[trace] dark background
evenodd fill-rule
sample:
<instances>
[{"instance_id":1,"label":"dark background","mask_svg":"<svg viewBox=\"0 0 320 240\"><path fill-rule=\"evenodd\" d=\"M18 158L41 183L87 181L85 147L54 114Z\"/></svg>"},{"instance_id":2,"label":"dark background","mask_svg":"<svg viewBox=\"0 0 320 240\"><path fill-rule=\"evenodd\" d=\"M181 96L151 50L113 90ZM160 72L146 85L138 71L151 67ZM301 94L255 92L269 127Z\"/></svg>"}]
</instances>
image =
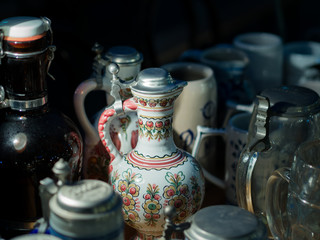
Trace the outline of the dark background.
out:
<instances>
[{"instance_id":1,"label":"dark background","mask_svg":"<svg viewBox=\"0 0 320 240\"><path fill-rule=\"evenodd\" d=\"M16 16L45 16L51 19L54 36L54 43L57 49L50 73L55 76L56 81L48 79L50 104L68 115L78 124L73 107L73 94L78 85L89 77L92 72L92 63L94 55L91 49L95 42L101 43L106 50L112 46L127 45L134 47L144 55L144 61L141 68L156 67L169 62L176 61L183 51L194 48L203 49L219 43L231 43L233 38L238 34L253 31L261 31L279 34L283 39L284 43L292 41L307 40L320 41L320 1L316 0L194 0L143 0L139 1L129 0L100 0L82 1L68 0L46 1L34 0L30 1L16 0L0 0L0 19ZM88 95L87 109L89 117L104 106L104 98L101 93L95 92Z\"/></svg>"}]
</instances>

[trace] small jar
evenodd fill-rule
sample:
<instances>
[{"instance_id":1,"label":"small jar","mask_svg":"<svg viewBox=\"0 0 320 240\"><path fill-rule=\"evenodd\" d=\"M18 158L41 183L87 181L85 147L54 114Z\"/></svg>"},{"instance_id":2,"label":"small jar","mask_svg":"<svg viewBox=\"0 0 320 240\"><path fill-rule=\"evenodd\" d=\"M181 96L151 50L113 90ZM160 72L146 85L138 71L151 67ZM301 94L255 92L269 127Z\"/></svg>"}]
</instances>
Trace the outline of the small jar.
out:
<instances>
[{"instance_id":1,"label":"small jar","mask_svg":"<svg viewBox=\"0 0 320 240\"><path fill-rule=\"evenodd\" d=\"M114 192L112 187L105 182L98 180L93 180L89 179L80 181L74 185L63 185L55 195L50 200L49 205L50 209L49 224L49 230L50 234L58 237L64 240L117 240L123 239L123 228L124 224L122 216L122 202L119 195Z\"/></svg>"}]
</instances>

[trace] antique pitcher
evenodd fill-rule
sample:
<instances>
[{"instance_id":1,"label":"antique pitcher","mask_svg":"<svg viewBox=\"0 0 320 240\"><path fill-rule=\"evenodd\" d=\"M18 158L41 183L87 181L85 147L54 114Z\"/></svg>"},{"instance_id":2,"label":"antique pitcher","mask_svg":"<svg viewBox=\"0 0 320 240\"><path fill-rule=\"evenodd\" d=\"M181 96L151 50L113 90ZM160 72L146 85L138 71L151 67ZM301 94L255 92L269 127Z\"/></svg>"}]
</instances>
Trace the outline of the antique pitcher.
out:
<instances>
[{"instance_id":1,"label":"antique pitcher","mask_svg":"<svg viewBox=\"0 0 320 240\"><path fill-rule=\"evenodd\" d=\"M106 92L107 105L111 105L114 100L110 94L111 88L111 74L105 68L112 62L116 63L120 66L119 76L126 81L133 80L141 69L142 55L134 48L127 46L118 46L112 47L102 56L103 47L98 44L94 44L93 51L97 53L93 66L95 72L91 78L81 83L74 92L74 106L77 117L84 132L84 178L89 179L98 179L107 181L107 169L109 158L105 148L101 143L98 133L97 126L98 121L101 114L104 110L104 108L97 112L94 116L94 124L88 118L85 107L85 100L89 93L93 91L101 90ZM122 152L126 153L132 149L135 145L137 140L137 123L136 114L122 116L121 119L114 119L112 127L112 138L118 149ZM124 88L121 92L122 99L126 99L132 96L129 90Z\"/></svg>"},{"instance_id":2,"label":"antique pitcher","mask_svg":"<svg viewBox=\"0 0 320 240\"><path fill-rule=\"evenodd\" d=\"M236 178L236 186L237 198L239 206L248 210L265 219L265 196L267 180L272 174L274 170L283 167L290 167L292 163L295 150L305 141L319 138L320 134L320 99L317 93L312 90L306 88L295 86L282 86L282 87L267 89L257 96L249 127L247 143L242 152L238 164Z\"/></svg>"},{"instance_id":3,"label":"antique pitcher","mask_svg":"<svg viewBox=\"0 0 320 240\"><path fill-rule=\"evenodd\" d=\"M154 239L161 237L165 223L164 208L169 205L175 207L177 211L177 222L182 222L200 208L204 195L204 179L202 171L197 161L188 153L176 147L173 140L172 128L173 104L187 83L183 81L174 80L167 71L161 68L148 68L139 73L135 83L130 87L134 97L123 102L119 100L104 111L99 120L99 133L102 141L109 153L111 160L109 167L109 180L115 190L123 197L123 214L126 223L138 231L136 239ZM130 112L138 112L139 134L137 146L130 153L122 155L113 144L109 130L112 120ZM116 69L110 69L114 74L114 91L119 88L120 81L116 81Z\"/></svg>"}]
</instances>

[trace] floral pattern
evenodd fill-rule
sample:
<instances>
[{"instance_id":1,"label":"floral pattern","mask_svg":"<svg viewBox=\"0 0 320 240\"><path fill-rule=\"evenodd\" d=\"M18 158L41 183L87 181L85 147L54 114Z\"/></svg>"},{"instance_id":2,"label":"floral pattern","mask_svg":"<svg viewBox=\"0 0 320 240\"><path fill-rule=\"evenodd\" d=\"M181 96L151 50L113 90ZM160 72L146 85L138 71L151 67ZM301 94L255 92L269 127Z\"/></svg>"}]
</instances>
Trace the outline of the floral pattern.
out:
<instances>
[{"instance_id":1,"label":"floral pattern","mask_svg":"<svg viewBox=\"0 0 320 240\"><path fill-rule=\"evenodd\" d=\"M154 108L157 107L168 107L173 106L175 99L179 96L175 95L167 98L161 98L157 99L151 98L145 98L136 96L133 98L135 102L140 104L141 106L146 107Z\"/></svg>"},{"instance_id":2,"label":"floral pattern","mask_svg":"<svg viewBox=\"0 0 320 240\"><path fill-rule=\"evenodd\" d=\"M165 179L170 185L165 186L163 190L163 197L166 199L164 205L167 206L167 205L174 206L176 210L177 214L177 218L178 222L180 222L184 220L189 214L188 206L189 204L188 199L191 199L189 188L187 184L182 184L185 179L185 175L181 171L176 174L170 173L172 172L167 172Z\"/></svg>"},{"instance_id":3,"label":"floral pattern","mask_svg":"<svg viewBox=\"0 0 320 240\"><path fill-rule=\"evenodd\" d=\"M140 210L140 203L137 197L139 196L140 192L140 187L135 183L142 181L142 177L141 174L136 174L131 171L133 170L129 168L126 172L125 170L122 174L123 179L118 180L118 185L117 190L120 194L122 198L123 202L122 206L124 215L124 220L130 225L131 225L135 222L139 222L140 218L138 213ZM113 175L114 179L114 182L118 179L117 175ZM114 183L112 183L112 179L111 181L112 185L116 188Z\"/></svg>"},{"instance_id":4,"label":"floral pattern","mask_svg":"<svg viewBox=\"0 0 320 240\"><path fill-rule=\"evenodd\" d=\"M166 139L170 137L171 131L172 126L170 118L166 118L163 120L156 119L155 121L148 119L144 122L145 121L141 118L138 119L139 128L138 130L140 138L145 137L149 140L147 141L153 140L162 141L160 140Z\"/></svg>"},{"instance_id":5,"label":"floral pattern","mask_svg":"<svg viewBox=\"0 0 320 240\"><path fill-rule=\"evenodd\" d=\"M161 197L159 194L160 189L158 185L149 183L147 187L147 190L143 197L145 200L144 204L142 206L144 210L144 214L146 225L151 226L156 226L157 221L160 219L160 213L159 215L160 210L162 207L160 203Z\"/></svg>"}]
</instances>

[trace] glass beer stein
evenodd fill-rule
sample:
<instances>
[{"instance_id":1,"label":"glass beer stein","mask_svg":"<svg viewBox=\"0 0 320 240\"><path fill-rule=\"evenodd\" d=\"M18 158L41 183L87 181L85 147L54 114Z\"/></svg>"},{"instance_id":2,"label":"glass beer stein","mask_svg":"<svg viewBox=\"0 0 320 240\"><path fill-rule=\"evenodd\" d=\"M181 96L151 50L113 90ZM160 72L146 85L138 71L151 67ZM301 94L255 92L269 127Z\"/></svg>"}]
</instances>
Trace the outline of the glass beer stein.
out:
<instances>
[{"instance_id":1,"label":"glass beer stein","mask_svg":"<svg viewBox=\"0 0 320 240\"><path fill-rule=\"evenodd\" d=\"M320 226L319 228L320 217L320 139L302 144L298 149L295 155L293 164L291 168L282 168L275 171L269 179L267 184L266 201L266 211L268 223L274 239L307 240L313 240L320 239Z\"/></svg>"},{"instance_id":2,"label":"glass beer stein","mask_svg":"<svg viewBox=\"0 0 320 240\"><path fill-rule=\"evenodd\" d=\"M239 206L250 211L261 217L265 220L265 198L266 186L268 179L276 169L283 167L290 167L292 163L295 150L304 142L312 139L319 138L320 114L320 99L317 93L309 89L296 86L282 86L282 87L267 89L257 96L249 127L247 143L240 156L237 169L236 178L236 185L237 199Z\"/></svg>"}]
</instances>

